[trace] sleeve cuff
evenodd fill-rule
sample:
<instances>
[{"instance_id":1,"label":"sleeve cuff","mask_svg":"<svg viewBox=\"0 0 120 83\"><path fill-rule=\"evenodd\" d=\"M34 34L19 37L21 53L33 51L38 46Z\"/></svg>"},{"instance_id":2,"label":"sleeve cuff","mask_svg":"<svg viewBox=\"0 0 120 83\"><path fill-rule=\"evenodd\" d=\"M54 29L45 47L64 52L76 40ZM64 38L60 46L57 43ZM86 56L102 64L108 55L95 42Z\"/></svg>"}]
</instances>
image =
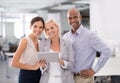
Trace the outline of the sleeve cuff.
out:
<instances>
[{"instance_id":1,"label":"sleeve cuff","mask_svg":"<svg viewBox=\"0 0 120 83\"><path fill-rule=\"evenodd\" d=\"M42 74L47 70L47 66L44 67L46 68L42 68L42 66L40 66L40 71L41 69Z\"/></svg>"},{"instance_id":2,"label":"sleeve cuff","mask_svg":"<svg viewBox=\"0 0 120 83\"><path fill-rule=\"evenodd\" d=\"M64 65L62 65L62 68L67 68L67 61L64 61Z\"/></svg>"}]
</instances>

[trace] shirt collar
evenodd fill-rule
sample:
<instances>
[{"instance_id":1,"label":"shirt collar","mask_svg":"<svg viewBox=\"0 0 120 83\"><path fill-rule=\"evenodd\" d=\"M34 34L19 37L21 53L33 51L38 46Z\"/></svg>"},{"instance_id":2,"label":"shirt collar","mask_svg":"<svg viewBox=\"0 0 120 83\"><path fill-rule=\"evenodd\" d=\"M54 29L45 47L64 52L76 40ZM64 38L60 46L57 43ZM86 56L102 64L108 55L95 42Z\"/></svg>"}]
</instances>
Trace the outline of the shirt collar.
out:
<instances>
[{"instance_id":1,"label":"shirt collar","mask_svg":"<svg viewBox=\"0 0 120 83\"><path fill-rule=\"evenodd\" d=\"M75 33L76 34L81 34L83 27L82 23ZM71 29L70 33L71 31L71 34L73 34Z\"/></svg>"}]
</instances>

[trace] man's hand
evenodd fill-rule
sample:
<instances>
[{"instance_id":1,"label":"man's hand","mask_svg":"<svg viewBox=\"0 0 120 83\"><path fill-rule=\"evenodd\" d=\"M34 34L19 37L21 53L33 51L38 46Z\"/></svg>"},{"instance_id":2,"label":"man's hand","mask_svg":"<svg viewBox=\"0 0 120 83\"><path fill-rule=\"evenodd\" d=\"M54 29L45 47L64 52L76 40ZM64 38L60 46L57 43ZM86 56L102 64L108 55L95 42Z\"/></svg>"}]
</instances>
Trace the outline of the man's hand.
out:
<instances>
[{"instance_id":1,"label":"man's hand","mask_svg":"<svg viewBox=\"0 0 120 83\"><path fill-rule=\"evenodd\" d=\"M87 70L82 70L80 73L81 77L86 78L88 78L94 75L96 73L91 69L85 69Z\"/></svg>"}]
</instances>

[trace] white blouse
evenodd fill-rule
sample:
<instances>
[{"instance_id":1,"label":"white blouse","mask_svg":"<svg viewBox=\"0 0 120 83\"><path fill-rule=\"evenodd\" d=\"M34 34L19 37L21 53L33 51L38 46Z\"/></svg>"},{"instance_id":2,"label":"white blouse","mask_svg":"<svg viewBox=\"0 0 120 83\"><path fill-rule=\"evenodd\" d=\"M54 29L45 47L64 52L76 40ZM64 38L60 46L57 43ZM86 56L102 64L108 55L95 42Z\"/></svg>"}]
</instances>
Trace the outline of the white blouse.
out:
<instances>
[{"instance_id":1,"label":"white blouse","mask_svg":"<svg viewBox=\"0 0 120 83\"><path fill-rule=\"evenodd\" d=\"M27 45L25 50L22 54L20 61L21 63L30 65L34 65L38 60L37 51L32 40L31 41L30 37L26 37L27 43ZM40 42L39 39L38 42Z\"/></svg>"},{"instance_id":2,"label":"white blouse","mask_svg":"<svg viewBox=\"0 0 120 83\"><path fill-rule=\"evenodd\" d=\"M57 83L55 82L59 83L62 83L62 79L61 76L62 72L61 74L62 70L59 62L50 62L49 65L50 63L49 70L49 78L48 83ZM53 52L52 49L51 52Z\"/></svg>"}]
</instances>

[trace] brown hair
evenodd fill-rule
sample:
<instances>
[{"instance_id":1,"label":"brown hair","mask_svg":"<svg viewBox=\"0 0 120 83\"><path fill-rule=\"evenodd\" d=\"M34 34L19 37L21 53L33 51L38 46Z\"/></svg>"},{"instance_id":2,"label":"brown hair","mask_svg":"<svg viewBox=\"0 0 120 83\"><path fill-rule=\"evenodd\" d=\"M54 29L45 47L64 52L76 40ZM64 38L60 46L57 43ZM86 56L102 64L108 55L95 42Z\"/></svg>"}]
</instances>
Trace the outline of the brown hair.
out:
<instances>
[{"instance_id":1,"label":"brown hair","mask_svg":"<svg viewBox=\"0 0 120 83\"><path fill-rule=\"evenodd\" d=\"M31 21L30 23L32 26L35 22L40 21L43 23L43 28L45 28L45 23L43 18L38 16L34 17Z\"/></svg>"}]
</instances>

